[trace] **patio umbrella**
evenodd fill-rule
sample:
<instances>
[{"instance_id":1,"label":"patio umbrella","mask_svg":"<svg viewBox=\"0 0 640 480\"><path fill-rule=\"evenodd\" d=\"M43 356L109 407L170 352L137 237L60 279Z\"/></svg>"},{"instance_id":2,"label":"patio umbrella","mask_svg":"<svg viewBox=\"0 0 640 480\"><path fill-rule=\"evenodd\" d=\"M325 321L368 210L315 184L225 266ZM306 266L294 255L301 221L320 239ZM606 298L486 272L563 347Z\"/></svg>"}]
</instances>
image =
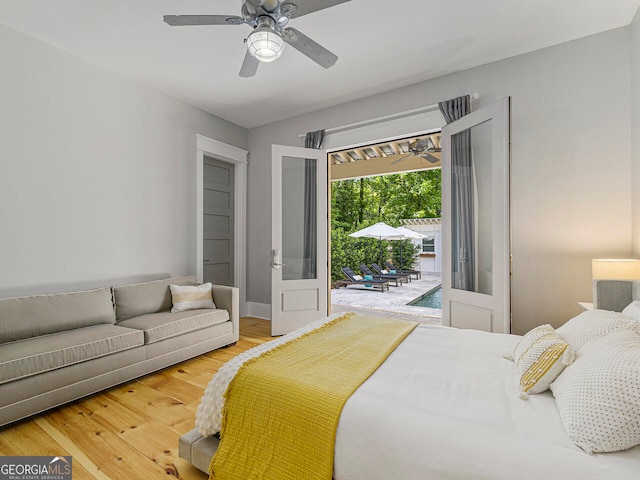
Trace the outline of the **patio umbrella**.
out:
<instances>
[{"instance_id":1,"label":"patio umbrella","mask_svg":"<svg viewBox=\"0 0 640 480\"><path fill-rule=\"evenodd\" d=\"M358 238L362 237L379 239L380 245L380 264L383 265L382 240L400 240L404 238L403 234L395 228L390 226L383 222L379 222L375 224L350 234L349 236Z\"/></svg>"},{"instance_id":2,"label":"patio umbrella","mask_svg":"<svg viewBox=\"0 0 640 480\"><path fill-rule=\"evenodd\" d=\"M418 239L427 238L427 236L415 231L402 226L401 227L397 227L396 230L401 232L404 236L405 239Z\"/></svg>"}]
</instances>

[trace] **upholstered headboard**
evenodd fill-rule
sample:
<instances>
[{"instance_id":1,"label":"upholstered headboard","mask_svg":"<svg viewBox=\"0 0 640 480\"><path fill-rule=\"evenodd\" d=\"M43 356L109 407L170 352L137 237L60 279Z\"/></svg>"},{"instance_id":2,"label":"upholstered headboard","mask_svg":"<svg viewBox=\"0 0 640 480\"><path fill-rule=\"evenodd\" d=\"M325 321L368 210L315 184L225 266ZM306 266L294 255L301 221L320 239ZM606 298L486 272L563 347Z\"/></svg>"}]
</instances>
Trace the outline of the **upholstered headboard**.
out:
<instances>
[{"instance_id":1,"label":"upholstered headboard","mask_svg":"<svg viewBox=\"0 0 640 480\"><path fill-rule=\"evenodd\" d=\"M640 280L593 280L593 298L594 308L598 309L609 310L620 312L633 301L640 300Z\"/></svg>"}]
</instances>

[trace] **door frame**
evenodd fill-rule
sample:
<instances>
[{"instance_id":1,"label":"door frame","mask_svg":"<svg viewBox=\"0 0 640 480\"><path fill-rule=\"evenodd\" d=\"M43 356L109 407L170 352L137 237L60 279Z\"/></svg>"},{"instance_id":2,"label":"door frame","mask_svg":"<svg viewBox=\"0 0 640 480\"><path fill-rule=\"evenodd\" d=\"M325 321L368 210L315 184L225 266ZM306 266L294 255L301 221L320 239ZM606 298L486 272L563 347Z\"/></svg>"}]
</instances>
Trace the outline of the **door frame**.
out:
<instances>
[{"instance_id":1,"label":"door frame","mask_svg":"<svg viewBox=\"0 0 640 480\"><path fill-rule=\"evenodd\" d=\"M415 113L411 113L387 120L379 120L373 119L362 126L350 128L327 134L322 146L326 150L328 171L327 186L328 219L326 232L328 248L327 294L328 310L331 314L331 200L331 163L329 154L335 151L363 146L410 136L419 135L441 130L446 123L437 104L424 109L417 109Z\"/></svg>"},{"instance_id":2,"label":"door frame","mask_svg":"<svg viewBox=\"0 0 640 480\"><path fill-rule=\"evenodd\" d=\"M245 316L247 311L246 298L246 228L245 222L247 210L247 177L248 151L196 133L196 156L195 160L196 174L196 275L198 282L203 282L203 268L204 256L203 249L204 223L203 219L204 209L203 203L204 199L204 160L205 156L230 164L234 169L234 286L239 287L240 303L240 316Z\"/></svg>"}]
</instances>

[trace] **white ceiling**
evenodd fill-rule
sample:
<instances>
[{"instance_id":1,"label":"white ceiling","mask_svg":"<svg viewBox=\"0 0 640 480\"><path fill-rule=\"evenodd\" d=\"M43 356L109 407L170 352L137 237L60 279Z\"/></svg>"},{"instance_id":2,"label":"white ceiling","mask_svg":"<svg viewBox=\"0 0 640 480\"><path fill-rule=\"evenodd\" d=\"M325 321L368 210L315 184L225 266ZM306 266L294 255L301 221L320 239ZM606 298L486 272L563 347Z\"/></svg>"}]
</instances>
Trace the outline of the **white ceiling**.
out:
<instances>
[{"instance_id":1,"label":"white ceiling","mask_svg":"<svg viewBox=\"0 0 640 480\"><path fill-rule=\"evenodd\" d=\"M237 76L245 53L243 41L250 31L250 26L216 26L170 27L161 20L164 14L240 14L242 0L0 0L0 23L27 34L242 126L250 128L324 108L475 66L630 24L640 4L637 0L355 0L292 20L290 24L340 57L335 67L325 70L292 48L287 48L280 59L270 64L261 64L255 77L246 79Z\"/></svg>"}]
</instances>

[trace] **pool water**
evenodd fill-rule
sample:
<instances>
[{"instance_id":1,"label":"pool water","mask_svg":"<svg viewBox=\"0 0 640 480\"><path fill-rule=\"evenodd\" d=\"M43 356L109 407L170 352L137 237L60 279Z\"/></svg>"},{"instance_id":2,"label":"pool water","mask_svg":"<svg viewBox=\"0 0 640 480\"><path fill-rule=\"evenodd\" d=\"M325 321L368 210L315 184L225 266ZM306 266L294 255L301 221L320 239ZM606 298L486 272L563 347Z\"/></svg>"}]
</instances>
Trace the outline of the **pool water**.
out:
<instances>
[{"instance_id":1,"label":"pool water","mask_svg":"<svg viewBox=\"0 0 640 480\"><path fill-rule=\"evenodd\" d=\"M438 309L442 309L442 291L441 286L438 286L414 300L407 305L424 307Z\"/></svg>"}]
</instances>

